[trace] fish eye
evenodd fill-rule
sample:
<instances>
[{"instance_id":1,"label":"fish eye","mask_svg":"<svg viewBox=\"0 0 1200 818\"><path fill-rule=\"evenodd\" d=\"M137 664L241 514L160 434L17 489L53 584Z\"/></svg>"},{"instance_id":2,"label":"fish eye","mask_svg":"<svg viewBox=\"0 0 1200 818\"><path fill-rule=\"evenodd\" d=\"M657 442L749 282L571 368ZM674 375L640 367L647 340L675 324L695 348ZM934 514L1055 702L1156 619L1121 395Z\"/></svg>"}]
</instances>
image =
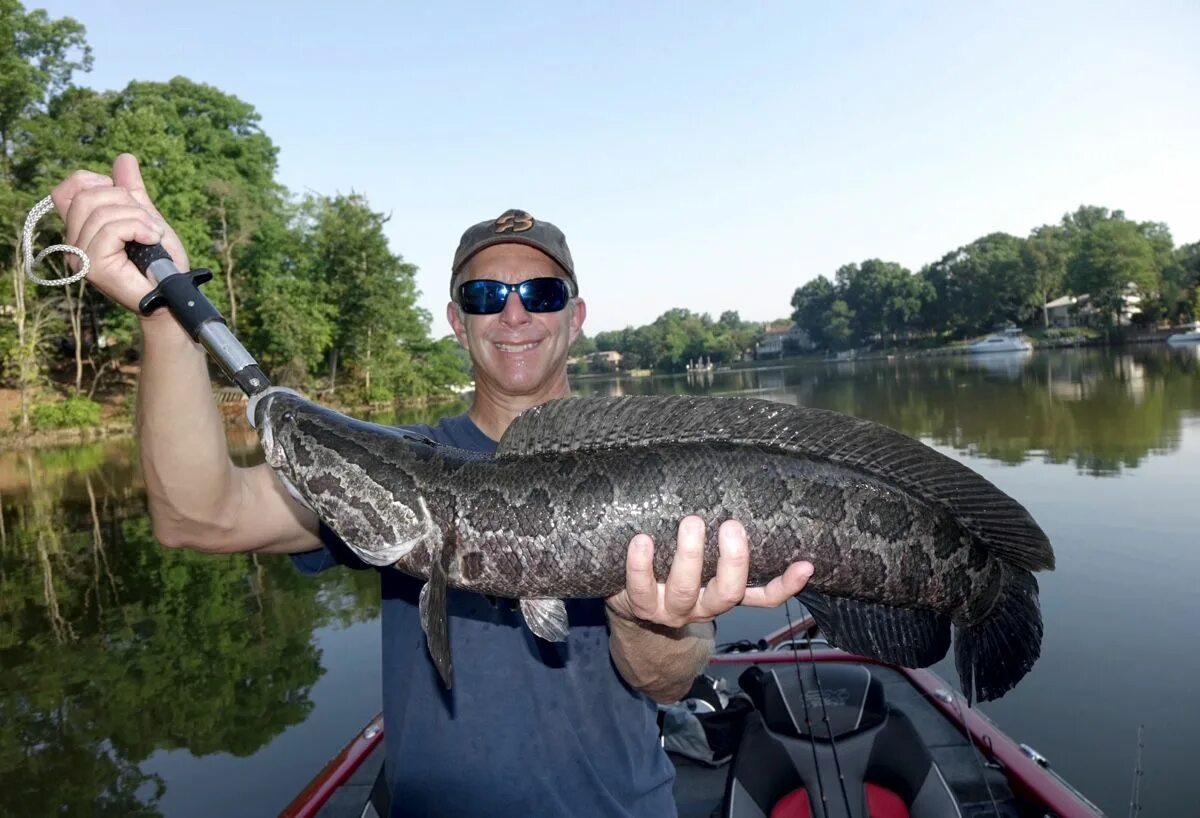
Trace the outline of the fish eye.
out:
<instances>
[{"instance_id":1,"label":"fish eye","mask_svg":"<svg viewBox=\"0 0 1200 818\"><path fill-rule=\"evenodd\" d=\"M293 424L295 423L296 419L295 413L291 410L287 410L281 415L281 419L284 423Z\"/></svg>"}]
</instances>

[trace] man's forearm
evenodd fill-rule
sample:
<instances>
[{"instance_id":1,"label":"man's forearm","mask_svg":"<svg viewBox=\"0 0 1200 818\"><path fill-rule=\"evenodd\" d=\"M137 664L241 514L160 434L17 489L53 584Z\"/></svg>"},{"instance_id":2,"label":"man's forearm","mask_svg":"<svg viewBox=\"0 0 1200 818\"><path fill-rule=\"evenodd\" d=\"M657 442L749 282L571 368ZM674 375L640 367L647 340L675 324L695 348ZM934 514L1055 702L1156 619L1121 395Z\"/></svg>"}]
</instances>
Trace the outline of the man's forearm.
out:
<instances>
[{"instance_id":1,"label":"man's forearm","mask_svg":"<svg viewBox=\"0 0 1200 818\"><path fill-rule=\"evenodd\" d=\"M628 683L660 704L677 701L687 693L696 677L706 667L714 646L714 631L712 623L698 623L675 628L634 621L608 611L610 652L617 669Z\"/></svg>"},{"instance_id":2,"label":"man's forearm","mask_svg":"<svg viewBox=\"0 0 1200 818\"><path fill-rule=\"evenodd\" d=\"M222 523L233 523L238 496L233 464L229 457L223 422L214 402L204 353L171 317L164 313L142 323L143 343L136 423L149 509L157 539L165 545L220 550L220 530Z\"/></svg>"}]
</instances>

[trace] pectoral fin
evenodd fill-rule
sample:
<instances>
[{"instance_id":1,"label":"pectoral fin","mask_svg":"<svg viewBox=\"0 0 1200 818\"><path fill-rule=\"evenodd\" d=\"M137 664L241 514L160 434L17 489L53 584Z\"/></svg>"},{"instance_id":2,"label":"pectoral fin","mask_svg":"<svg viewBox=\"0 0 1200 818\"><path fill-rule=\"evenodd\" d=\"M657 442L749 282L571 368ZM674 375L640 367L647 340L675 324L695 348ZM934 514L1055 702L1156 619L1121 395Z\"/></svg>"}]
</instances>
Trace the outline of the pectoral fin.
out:
<instances>
[{"instance_id":1,"label":"pectoral fin","mask_svg":"<svg viewBox=\"0 0 1200 818\"><path fill-rule=\"evenodd\" d=\"M446 688L451 689L451 660L448 630L446 593L447 589L447 579L444 573L435 565L430 574L430 578L422 588L419 599L419 609L421 625L426 637L428 651Z\"/></svg>"},{"instance_id":2,"label":"pectoral fin","mask_svg":"<svg viewBox=\"0 0 1200 818\"><path fill-rule=\"evenodd\" d=\"M565 604L561 599L520 599L520 606L525 620L532 633L549 642L561 642L566 640L568 629L568 618Z\"/></svg>"}]
</instances>

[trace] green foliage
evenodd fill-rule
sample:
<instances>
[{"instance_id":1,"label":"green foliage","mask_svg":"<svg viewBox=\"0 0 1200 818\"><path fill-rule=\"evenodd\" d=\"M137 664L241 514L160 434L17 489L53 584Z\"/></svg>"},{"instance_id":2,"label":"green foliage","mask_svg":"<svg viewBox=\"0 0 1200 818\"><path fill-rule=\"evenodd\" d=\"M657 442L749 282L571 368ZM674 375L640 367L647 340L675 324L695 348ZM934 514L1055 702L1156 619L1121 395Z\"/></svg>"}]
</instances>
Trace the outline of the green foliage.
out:
<instances>
[{"instance_id":1,"label":"green foliage","mask_svg":"<svg viewBox=\"0 0 1200 818\"><path fill-rule=\"evenodd\" d=\"M1190 321L1200 318L1200 242L1176 248L1162 272L1162 300L1164 317L1175 323Z\"/></svg>"},{"instance_id":2,"label":"green foliage","mask_svg":"<svg viewBox=\"0 0 1200 818\"><path fill-rule=\"evenodd\" d=\"M818 346L829 349L930 336L971 337L1008 324L1049 326L1047 303L1064 294L1087 295L1088 307L1080 318L1111 326L1131 295L1138 298L1136 320L1151 326L1163 318L1176 321L1189 319L1200 302L1200 253L1194 244L1175 249L1168 226L1157 222L1134 223L1122 211L1085 205L1064 216L1060 224L1038 226L1024 239L1002 233L988 234L923 267L915 277L896 265L876 260L840 267L833 282L821 275L793 291L791 318L807 331Z\"/></svg>"},{"instance_id":3,"label":"green foliage","mask_svg":"<svg viewBox=\"0 0 1200 818\"><path fill-rule=\"evenodd\" d=\"M451 340L431 341L429 335L430 314L416 305L415 267L390 250L384 231L387 217L371 209L363 196L353 195L330 197L309 197L299 209L296 261L288 266L301 280L277 292L287 302L277 302L280 313L297 306L310 322L296 327L295 337L305 340L287 348L321 354L331 389L337 389L340 369L351 375L344 394L349 401L421 400L447 394L449 387L469 380Z\"/></svg>"},{"instance_id":4,"label":"green foliage","mask_svg":"<svg viewBox=\"0 0 1200 818\"><path fill-rule=\"evenodd\" d=\"M1011 323L1025 323L1034 312L1032 274L1039 259L1031 257L1028 263L1023 257L1023 240L1004 233L995 233L983 237L946 255L923 271L923 276L936 296L938 307L930 322L931 326L960 335L978 334Z\"/></svg>"},{"instance_id":5,"label":"green foliage","mask_svg":"<svg viewBox=\"0 0 1200 818\"><path fill-rule=\"evenodd\" d=\"M1043 326L1049 326L1045 305L1061 290L1065 275L1069 247L1064 229L1058 226L1047 225L1034 230L1029 238L1022 243L1020 249L1022 271L1028 290L1028 306L1042 312Z\"/></svg>"},{"instance_id":6,"label":"green foliage","mask_svg":"<svg viewBox=\"0 0 1200 818\"><path fill-rule=\"evenodd\" d=\"M795 290L791 299L792 319L795 323L808 331L810 339L819 346L832 347L833 339L826 334L827 318L836 297L834 286L830 280L823 275L815 278ZM849 328L847 324L846 331L848 338Z\"/></svg>"},{"instance_id":7,"label":"green foliage","mask_svg":"<svg viewBox=\"0 0 1200 818\"><path fill-rule=\"evenodd\" d=\"M32 408L30 419L32 427L37 431L64 428L93 428L100 424L102 406L86 397L72 396L64 400L38 404Z\"/></svg>"},{"instance_id":8,"label":"green foliage","mask_svg":"<svg viewBox=\"0 0 1200 818\"><path fill-rule=\"evenodd\" d=\"M860 265L855 264L845 265L837 271L835 291L854 314L851 322L854 335L861 340L890 340L918 315L929 289L925 283L898 264L871 258Z\"/></svg>"},{"instance_id":9,"label":"green foliage","mask_svg":"<svg viewBox=\"0 0 1200 818\"><path fill-rule=\"evenodd\" d=\"M934 296L934 289L924 277L915 276L899 264L871 259L858 264L847 264L838 269L834 282L822 275L796 289L791 300L793 321L808 333L811 340L820 347L837 350L860 344L880 341L891 342L911 334L919 328L924 309Z\"/></svg>"},{"instance_id":10,"label":"green foliage","mask_svg":"<svg viewBox=\"0 0 1200 818\"><path fill-rule=\"evenodd\" d=\"M91 51L85 40L85 28L77 21L68 17L52 20L44 10L27 11L19 0L0 0L0 138L6 163L10 157L11 143L19 138L21 120L40 110L51 96L67 87L75 71L89 71L92 63Z\"/></svg>"},{"instance_id":11,"label":"green foliage","mask_svg":"<svg viewBox=\"0 0 1200 818\"><path fill-rule=\"evenodd\" d=\"M1074 293L1088 293L1092 303L1099 310L1102 323L1112 326L1123 305L1123 298L1129 292L1145 296L1157 293L1160 275L1153 244L1135 223L1123 220L1109 219L1098 223L1079 237L1077 249L1067 265L1068 282Z\"/></svg>"},{"instance_id":12,"label":"green foliage","mask_svg":"<svg viewBox=\"0 0 1200 818\"><path fill-rule=\"evenodd\" d=\"M684 372L689 362L706 359L716 364L724 364L742 359L764 329L760 324L742 321L735 311L726 311L716 323L709 314L697 314L685 309L673 309L663 314L651 324L640 327L600 333L594 338L597 351L619 351L622 355L622 367L626 369L649 368L665 372Z\"/></svg>"},{"instance_id":13,"label":"green foliage","mask_svg":"<svg viewBox=\"0 0 1200 818\"><path fill-rule=\"evenodd\" d=\"M844 300L838 299L833 302L821 328L821 334L830 349L838 351L848 348L853 337L853 328L855 321L855 314Z\"/></svg>"},{"instance_id":14,"label":"green foliage","mask_svg":"<svg viewBox=\"0 0 1200 818\"><path fill-rule=\"evenodd\" d=\"M569 351L569 356L584 356L596 351L598 351L596 341L585 333L581 331L572 345Z\"/></svg>"},{"instance_id":15,"label":"green foliage","mask_svg":"<svg viewBox=\"0 0 1200 818\"><path fill-rule=\"evenodd\" d=\"M109 173L114 155L126 150L139 156L148 193L181 238L193 268L208 267L216 274L206 293L279 383L310 387L321 379L346 390L335 394L348 402L430 398L470 379L454 343L429 339L430 316L416 306L415 267L390 250L384 231L387 217L371 210L362 196L308 196L294 205L276 180L277 148L262 130L255 106L213 87L178 76L166 82L132 81L121 90L97 91L71 86L72 72L90 68L91 58L81 26L69 19L52 21L42 12L27 12L13 0L0 0L0 127L4 164L0 184L0 218L17 225L32 203L75 168ZM57 299L58 291L23 293L15 275L13 297L29 307L30 321L4 322L0 336L8 380L34 390L48 372L69 366L67 324L51 322L58 310L43 308L39 325L30 326L38 300ZM89 295L86 349L96 378L136 355L136 318L102 298ZM56 242L54 219L46 219L38 244ZM0 246L4 258L14 257L13 236L2 234Z\"/></svg>"}]
</instances>

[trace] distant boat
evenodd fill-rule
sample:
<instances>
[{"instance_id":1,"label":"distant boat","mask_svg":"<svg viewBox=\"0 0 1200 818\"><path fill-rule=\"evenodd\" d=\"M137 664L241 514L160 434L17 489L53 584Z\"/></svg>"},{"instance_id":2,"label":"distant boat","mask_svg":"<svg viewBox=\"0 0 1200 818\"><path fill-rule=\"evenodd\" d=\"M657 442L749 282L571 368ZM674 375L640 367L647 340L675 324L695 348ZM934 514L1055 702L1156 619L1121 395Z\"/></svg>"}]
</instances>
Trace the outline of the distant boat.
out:
<instances>
[{"instance_id":1,"label":"distant boat","mask_svg":"<svg viewBox=\"0 0 1200 818\"><path fill-rule=\"evenodd\" d=\"M1167 343L1173 345L1200 344L1200 320L1194 322L1189 330L1179 333L1173 334L1167 338Z\"/></svg>"},{"instance_id":2,"label":"distant boat","mask_svg":"<svg viewBox=\"0 0 1200 818\"><path fill-rule=\"evenodd\" d=\"M966 346L967 354L977 354L1007 352L1027 352L1032 350L1032 346L1017 327L1008 327L1001 331L987 335L982 339Z\"/></svg>"}]
</instances>

